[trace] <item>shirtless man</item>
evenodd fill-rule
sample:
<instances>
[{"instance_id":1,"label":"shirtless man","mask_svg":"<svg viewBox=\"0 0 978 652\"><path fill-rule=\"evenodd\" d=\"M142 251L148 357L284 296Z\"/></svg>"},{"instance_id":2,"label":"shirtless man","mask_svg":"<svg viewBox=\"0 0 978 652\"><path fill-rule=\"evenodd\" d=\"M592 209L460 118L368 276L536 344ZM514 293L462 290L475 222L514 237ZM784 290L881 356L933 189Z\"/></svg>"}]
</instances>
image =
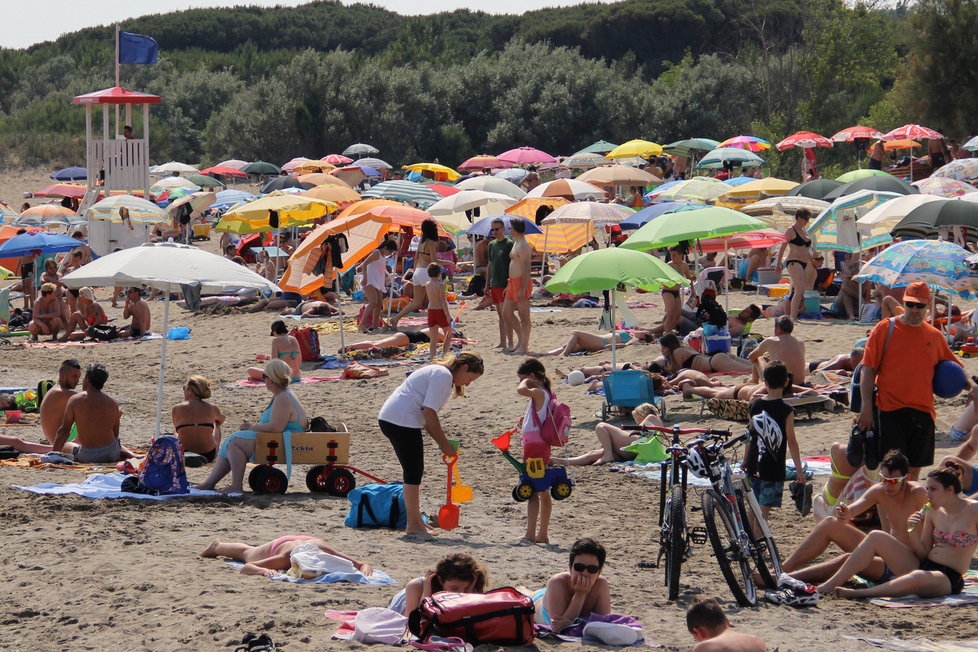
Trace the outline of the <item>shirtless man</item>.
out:
<instances>
[{"instance_id":1,"label":"shirtless man","mask_svg":"<svg viewBox=\"0 0 978 652\"><path fill-rule=\"evenodd\" d=\"M493 218L491 225L493 240L488 246L488 261L489 269L487 294L496 308L500 338L499 343L495 348L500 348L507 351L513 348L513 333L503 310L510 263L510 255L514 242L505 236L505 224L502 218Z\"/></svg>"},{"instance_id":2,"label":"shirtless man","mask_svg":"<svg viewBox=\"0 0 978 652\"><path fill-rule=\"evenodd\" d=\"M41 297L36 303L32 320L28 326L31 341L37 341L41 334L50 335L52 341L56 341L58 332L65 328L63 320L63 305L58 295L55 284L51 283L44 283L41 287Z\"/></svg>"},{"instance_id":3,"label":"shirtless man","mask_svg":"<svg viewBox=\"0 0 978 652\"><path fill-rule=\"evenodd\" d=\"M531 166L527 175L520 181L519 185L524 191L529 192L541 184L541 180L539 175L535 166Z\"/></svg>"},{"instance_id":4,"label":"shirtless man","mask_svg":"<svg viewBox=\"0 0 978 652\"><path fill-rule=\"evenodd\" d=\"M688 631L697 641L692 652L765 652L767 648L764 642L758 637L733 631L725 613L714 598L696 599L687 611L686 619Z\"/></svg>"},{"instance_id":5,"label":"shirtless man","mask_svg":"<svg viewBox=\"0 0 978 652\"><path fill-rule=\"evenodd\" d=\"M60 367L57 386L51 388L45 395L41 403L39 413L42 432L49 443L54 444L57 438L58 431L64 420L65 411L68 400L76 394L75 390L81 378L81 365L76 359L69 359L62 362ZM75 444L67 444L65 448L72 449ZM64 452L71 453L70 449Z\"/></svg>"},{"instance_id":6,"label":"shirtless man","mask_svg":"<svg viewBox=\"0 0 978 652\"><path fill-rule=\"evenodd\" d=\"M783 571L806 583L819 583L826 580L839 570L849 555L844 554L827 561L802 569L800 567L821 555L833 542L846 553L851 552L866 537L865 533L850 522L851 518L877 505L882 529L909 547L910 542L907 530L909 516L921 509L928 499L923 485L908 480L909 460L897 450L890 450L881 462L880 482L870 488L849 506L841 502L836 504L836 516L828 516L813 529L802 543L783 564ZM887 581L893 577L881 559L877 558L867 573L866 579L879 583Z\"/></svg>"},{"instance_id":7,"label":"shirtless man","mask_svg":"<svg viewBox=\"0 0 978 652\"><path fill-rule=\"evenodd\" d=\"M140 338L148 334L151 322L151 316L148 304L141 298L141 289L138 287L130 287L127 291L125 304L123 312L123 318L132 318L131 326L123 327L119 332L120 337Z\"/></svg>"},{"instance_id":8,"label":"shirtless man","mask_svg":"<svg viewBox=\"0 0 978 652\"><path fill-rule=\"evenodd\" d=\"M753 381L758 383L763 374L763 368L769 361L776 360L782 361L788 369L790 383L802 383L807 375L807 367L805 359L805 345L803 341L792 335L794 324L788 316L781 316L775 322L774 337L765 338L749 356L749 360L753 365ZM767 362L761 359L765 358Z\"/></svg>"},{"instance_id":9,"label":"shirtless man","mask_svg":"<svg viewBox=\"0 0 978 652\"><path fill-rule=\"evenodd\" d=\"M863 347L856 347L848 354L839 354L829 359L810 362L808 368L811 374L817 371L838 371L853 372L860 363L864 352Z\"/></svg>"},{"instance_id":10,"label":"shirtless man","mask_svg":"<svg viewBox=\"0 0 978 652\"><path fill-rule=\"evenodd\" d=\"M587 618L590 614L606 615L611 613L610 591L608 581L600 575L607 555L604 546L589 537L575 541L571 549L568 571L556 574L548 581L543 598L545 617L549 617L549 623L554 633L571 624L578 618Z\"/></svg>"},{"instance_id":11,"label":"shirtless man","mask_svg":"<svg viewBox=\"0 0 978 652\"><path fill-rule=\"evenodd\" d=\"M531 268L532 249L525 237L526 224L522 217L513 217L510 222L510 228L514 243L510 255L509 276L503 307L504 318L509 321L509 327L516 333L517 343L511 352L519 355L526 355L528 349L531 328L530 311L530 298L532 291Z\"/></svg>"},{"instance_id":12,"label":"shirtless man","mask_svg":"<svg viewBox=\"0 0 978 652\"><path fill-rule=\"evenodd\" d=\"M134 457L132 453L122 446L119 437L121 411L116 401L101 391L110 374L102 363L92 363L87 367L83 383L83 391L69 398L66 405L64 418L53 445L53 450L63 450L73 425L77 425L77 442L71 452L79 463L113 463Z\"/></svg>"}]
</instances>

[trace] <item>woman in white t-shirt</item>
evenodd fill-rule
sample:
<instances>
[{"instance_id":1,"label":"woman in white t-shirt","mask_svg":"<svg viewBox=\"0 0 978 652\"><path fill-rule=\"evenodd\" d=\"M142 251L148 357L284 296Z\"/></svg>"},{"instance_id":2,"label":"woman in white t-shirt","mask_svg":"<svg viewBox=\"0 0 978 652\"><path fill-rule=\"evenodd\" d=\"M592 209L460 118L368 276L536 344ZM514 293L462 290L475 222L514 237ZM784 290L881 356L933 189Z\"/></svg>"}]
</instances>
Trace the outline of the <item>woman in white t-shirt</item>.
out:
<instances>
[{"instance_id":1,"label":"woman in white t-shirt","mask_svg":"<svg viewBox=\"0 0 978 652\"><path fill-rule=\"evenodd\" d=\"M475 353L463 352L455 357L426 366L413 372L392 394L385 402L378 416L381 431L391 442L403 470L404 496L407 513L406 534L436 535L438 531L428 527L422 520L420 509L420 486L424 471L423 427L438 444L444 456L454 456L456 452L441 427L438 413L451 396L464 396L464 388L484 373L483 359Z\"/></svg>"}]
</instances>

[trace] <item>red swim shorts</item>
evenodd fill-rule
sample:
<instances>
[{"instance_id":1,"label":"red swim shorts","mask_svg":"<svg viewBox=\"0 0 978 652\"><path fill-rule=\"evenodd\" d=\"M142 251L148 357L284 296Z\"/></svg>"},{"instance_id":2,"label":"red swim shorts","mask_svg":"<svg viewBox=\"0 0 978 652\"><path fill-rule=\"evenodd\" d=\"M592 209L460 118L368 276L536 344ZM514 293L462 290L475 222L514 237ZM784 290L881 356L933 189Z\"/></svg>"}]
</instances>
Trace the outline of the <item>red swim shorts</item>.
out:
<instances>
[{"instance_id":1,"label":"red swim shorts","mask_svg":"<svg viewBox=\"0 0 978 652\"><path fill-rule=\"evenodd\" d=\"M493 305L501 305L504 301L506 288L498 287L493 287L489 289L491 299Z\"/></svg>"},{"instance_id":2,"label":"red swim shorts","mask_svg":"<svg viewBox=\"0 0 978 652\"><path fill-rule=\"evenodd\" d=\"M427 311L428 323L429 327L439 326L447 329L450 325L448 317L444 310L436 309L430 309Z\"/></svg>"}]
</instances>

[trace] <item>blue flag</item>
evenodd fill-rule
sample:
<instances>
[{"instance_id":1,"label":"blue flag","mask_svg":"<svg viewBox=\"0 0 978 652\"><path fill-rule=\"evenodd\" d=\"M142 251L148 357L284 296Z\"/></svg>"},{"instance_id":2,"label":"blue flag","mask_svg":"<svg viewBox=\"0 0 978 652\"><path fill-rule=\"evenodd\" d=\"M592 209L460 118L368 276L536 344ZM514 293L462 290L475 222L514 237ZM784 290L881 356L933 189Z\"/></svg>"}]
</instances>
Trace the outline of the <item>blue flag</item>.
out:
<instances>
[{"instance_id":1,"label":"blue flag","mask_svg":"<svg viewBox=\"0 0 978 652\"><path fill-rule=\"evenodd\" d=\"M150 37L120 31L119 38L119 64L153 64L157 63L159 47L156 41Z\"/></svg>"}]
</instances>

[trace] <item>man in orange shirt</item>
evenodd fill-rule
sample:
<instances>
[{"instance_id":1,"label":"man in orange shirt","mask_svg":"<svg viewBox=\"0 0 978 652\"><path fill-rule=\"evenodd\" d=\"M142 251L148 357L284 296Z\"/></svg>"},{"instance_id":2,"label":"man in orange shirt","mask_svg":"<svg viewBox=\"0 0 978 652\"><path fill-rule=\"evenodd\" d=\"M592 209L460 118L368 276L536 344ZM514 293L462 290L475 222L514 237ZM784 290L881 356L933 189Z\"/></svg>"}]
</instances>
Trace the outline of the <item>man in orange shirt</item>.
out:
<instances>
[{"instance_id":1,"label":"man in orange shirt","mask_svg":"<svg viewBox=\"0 0 978 652\"><path fill-rule=\"evenodd\" d=\"M950 360L960 363L948 346L941 332L924 321L926 308L931 303L931 292L925 283L915 281L906 288L903 298L904 314L895 318L893 329L890 336L890 320L881 321L873 330L865 347L860 380L862 404L857 423L858 429L867 434L867 459L873 457L868 449L883 451L898 449L906 455L910 464L910 479L917 480L921 468L934 464L935 438L935 416L933 388L934 367L941 361ZM978 396L978 388L970 380L965 383L969 394L968 402L973 404ZM876 432L876 437L869 437L869 431ZM877 390L874 402L873 387Z\"/></svg>"}]
</instances>

